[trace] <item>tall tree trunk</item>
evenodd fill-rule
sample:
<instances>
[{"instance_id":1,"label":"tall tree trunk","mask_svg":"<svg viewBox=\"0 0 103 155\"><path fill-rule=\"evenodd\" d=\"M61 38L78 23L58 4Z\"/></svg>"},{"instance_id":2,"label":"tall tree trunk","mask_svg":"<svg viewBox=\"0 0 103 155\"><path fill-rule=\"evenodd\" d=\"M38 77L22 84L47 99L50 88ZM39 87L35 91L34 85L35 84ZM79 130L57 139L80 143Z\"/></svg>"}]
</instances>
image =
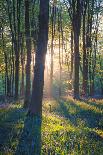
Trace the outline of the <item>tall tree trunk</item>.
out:
<instances>
[{"instance_id":1,"label":"tall tree trunk","mask_svg":"<svg viewBox=\"0 0 103 155\"><path fill-rule=\"evenodd\" d=\"M87 64L88 62L87 63L88 59L87 61L86 47L86 27L85 29L86 25L86 16L87 2L84 6L83 19L83 89L82 87L83 91L83 96L86 96L87 95L87 91L88 79Z\"/></svg>"},{"instance_id":2,"label":"tall tree trunk","mask_svg":"<svg viewBox=\"0 0 103 155\"><path fill-rule=\"evenodd\" d=\"M53 3L52 10L51 23L52 28L52 32L50 33L52 33L51 46L51 62L50 66L51 64L50 73L50 97L52 97L52 89L53 75L53 61L54 51L53 47L54 39L54 30L55 32L54 27L54 5Z\"/></svg>"},{"instance_id":3,"label":"tall tree trunk","mask_svg":"<svg viewBox=\"0 0 103 155\"><path fill-rule=\"evenodd\" d=\"M24 107L28 107L28 106L30 102L30 95L31 83L30 79L31 75L31 45L30 30L30 22L29 7L29 2L30 4L29 0L25 0L25 28L26 42L27 56L26 71L26 85L25 96Z\"/></svg>"},{"instance_id":4,"label":"tall tree trunk","mask_svg":"<svg viewBox=\"0 0 103 155\"><path fill-rule=\"evenodd\" d=\"M81 24L81 5L80 0L77 0L76 7L74 2L72 5L73 5L73 22L72 20L74 35L74 97L75 99L79 99L79 71L80 61L79 46L79 39Z\"/></svg>"},{"instance_id":5,"label":"tall tree trunk","mask_svg":"<svg viewBox=\"0 0 103 155\"><path fill-rule=\"evenodd\" d=\"M4 30L2 26L2 49L4 53L5 69L5 95L8 96L9 96L10 90L10 85L8 71L8 63L7 59L7 57L8 59L7 54L5 50L4 37L4 33L3 35Z\"/></svg>"},{"instance_id":6,"label":"tall tree trunk","mask_svg":"<svg viewBox=\"0 0 103 155\"><path fill-rule=\"evenodd\" d=\"M44 78L44 74L45 62L45 58L47 50L48 34L48 27L49 11L49 0L48 0L44 3L45 0L41 0L40 3L40 19L39 34L38 38L37 51L35 56L35 60L34 75L33 85L32 92L31 104L30 105L29 112L35 114L41 114L42 110L42 100L43 94Z\"/></svg>"},{"instance_id":7,"label":"tall tree trunk","mask_svg":"<svg viewBox=\"0 0 103 155\"><path fill-rule=\"evenodd\" d=\"M19 53L18 46L18 42L17 39L18 41L17 37L18 39L17 35L18 31L17 33L17 27L18 25L16 23L16 12L15 5L16 5L14 0L13 1L13 20L14 24L13 22L14 28L14 44L15 58L15 99L18 99L19 83ZM17 9L17 11L19 14L18 10L18 6ZM18 18L17 21L19 20Z\"/></svg>"},{"instance_id":8,"label":"tall tree trunk","mask_svg":"<svg viewBox=\"0 0 103 155\"><path fill-rule=\"evenodd\" d=\"M92 45L92 28L93 20L94 6L94 0L92 0L92 2L90 5L88 2L88 22L89 32L88 36L89 38L88 42L89 46L89 53L88 57L89 55L88 60L88 66L89 64L88 68L89 72L88 71L89 75L88 78L89 76L89 95L92 96L92 50L93 52Z\"/></svg>"},{"instance_id":9,"label":"tall tree trunk","mask_svg":"<svg viewBox=\"0 0 103 155\"><path fill-rule=\"evenodd\" d=\"M22 73L21 86L21 96L24 97L24 68L25 70L24 65L25 61L24 50L24 37L22 33L21 35L21 63L22 69Z\"/></svg>"},{"instance_id":10,"label":"tall tree trunk","mask_svg":"<svg viewBox=\"0 0 103 155\"><path fill-rule=\"evenodd\" d=\"M75 33L74 31L74 97L75 99L79 99L79 66L80 62L79 53L79 37L78 33Z\"/></svg>"},{"instance_id":11,"label":"tall tree trunk","mask_svg":"<svg viewBox=\"0 0 103 155\"><path fill-rule=\"evenodd\" d=\"M11 57L12 61L11 64L11 94L13 97L14 93L14 72L15 68L14 59L14 34L12 20L12 13L10 9L11 4L9 0L5 0L7 1L7 6L9 19L10 29L12 36L12 50Z\"/></svg>"},{"instance_id":12,"label":"tall tree trunk","mask_svg":"<svg viewBox=\"0 0 103 155\"><path fill-rule=\"evenodd\" d=\"M73 48L73 30L71 30L71 73L70 77L72 80L73 72L73 62L74 58L73 60L74 55Z\"/></svg>"},{"instance_id":13,"label":"tall tree trunk","mask_svg":"<svg viewBox=\"0 0 103 155\"><path fill-rule=\"evenodd\" d=\"M95 29L94 33L95 37L94 38L94 48L92 62L92 67L93 65L92 70L93 70L92 75L92 95L94 95L95 91L95 81L96 67L97 54L98 50L98 29L99 25L98 16L98 11L96 17ZM97 7L97 6L96 5L96 7Z\"/></svg>"},{"instance_id":14,"label":"tall tree trunk","mask_svg":"<svg viewBox=\"0 0 103 155\"><path fill-rule=\"evenodd\" d=\"M62 70L61 57L61 49L60 51L61 47L61 34L60 36L61 30L61 22L60 24L61 20L61 16L59 11L58 13L58 26L59 40L59 75L60 73L59 78L59 96L61 96L61 76Z\"/></svg>"},{"instance_id":15,"label":"tall tree trunk","mask_svg":"<svg viewBox=\"0 0 103 155\"><path fill-rule=\"evenodd\" d=\"M43 90L44 82L44 74L45 62L45 58L47 50L48 33L48 29L49 11L49 0L40 0L40 13L39 18L40 16L39 27L39 32L37 48L35 59L34 78L33 82L32 95L31 101L27 117L25 121L23 132L21 136L19 146L18 144L17 150L15 154L17 155L21 154L26 155L41 155L41 123L42 105Z\"/></svg>"}]
</instances>

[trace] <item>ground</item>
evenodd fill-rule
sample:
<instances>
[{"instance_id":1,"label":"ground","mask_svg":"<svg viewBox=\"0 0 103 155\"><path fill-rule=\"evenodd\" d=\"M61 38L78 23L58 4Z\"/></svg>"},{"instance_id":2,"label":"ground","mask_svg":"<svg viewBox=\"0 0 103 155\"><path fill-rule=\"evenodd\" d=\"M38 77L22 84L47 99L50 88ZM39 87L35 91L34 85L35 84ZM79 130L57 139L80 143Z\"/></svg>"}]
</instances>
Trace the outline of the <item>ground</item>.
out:
<instances>
[{"instance_id":1,"label":"ground","mask_svg":"<svg viewBox=\"0 0 103 155\"><path fill-rule=\"evenodd\" d=\"M46 99L43 103L43 107L42 126L41 130L42 144L42 148L41 154L44 155L102 155L103 153L103 100L96 100L92 99L87 101L78 101L71 98L73 97L66 97L58 100L51 99L51 100ZM24 121L26 116L26 110L23 109L22 102L19 103L11 104L8 106L1 106L0 109L0 155L12 155L15 153L19 140L24 125Z\"/></svg>"}]
</instances>

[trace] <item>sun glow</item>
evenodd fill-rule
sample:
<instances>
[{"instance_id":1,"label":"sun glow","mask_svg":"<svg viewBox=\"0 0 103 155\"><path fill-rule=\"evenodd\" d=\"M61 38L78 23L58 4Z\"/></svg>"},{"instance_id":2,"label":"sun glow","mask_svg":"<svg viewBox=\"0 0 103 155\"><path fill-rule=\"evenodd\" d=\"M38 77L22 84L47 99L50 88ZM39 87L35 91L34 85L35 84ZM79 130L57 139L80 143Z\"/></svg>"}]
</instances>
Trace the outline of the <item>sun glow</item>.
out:
<instances>
[{"instance_id":1,"label":"sun glow","mask_svg":"<svg viewBox=\"0 0 103 155\"><path fill-rule=\"evenodd\" d=\"M47 53L46 56L46 65L49 66L50 66L51 61L51 57L49 53Z\"/></svg>"},{"instance_id":2,"label":"sun glow","mask_svg":"<svg viewBox=\"0 0 103 155\"><path fill-rule=\"evenodd\" d=\"M47 68L50 68L51 58L51 57L48 51L46 55L46 60L45 64Z\"/></svg>"}]
</instances>

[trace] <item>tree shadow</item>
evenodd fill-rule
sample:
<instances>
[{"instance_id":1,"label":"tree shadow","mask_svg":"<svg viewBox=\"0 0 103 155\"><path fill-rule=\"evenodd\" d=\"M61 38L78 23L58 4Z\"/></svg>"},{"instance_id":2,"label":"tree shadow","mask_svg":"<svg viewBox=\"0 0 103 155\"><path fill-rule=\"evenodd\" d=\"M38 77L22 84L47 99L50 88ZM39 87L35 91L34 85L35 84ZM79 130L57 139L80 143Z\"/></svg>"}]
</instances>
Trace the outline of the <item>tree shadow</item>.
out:
<instances>
[{"instance_id":1,"label":"tree shadow","mask_svg":"<svg viewBox=\"0 0 103 155\"><path fill-rule=\"evenodd\" d=\"M98 104L95 102L94 102L86 101L88 102L84 102L90 105L96 106L95 107L100 109L103 110L103 104Z\"/></svg>"},{"instance_id":2,"label":"tree shadow","mask_svg":"<svg viewBox=\"0 0 103 155\"><path fill-rule=\"evenodd\" d=\"M22 118L23 120L24 116L24 110L20 108L16 108L12 109L12 107L10 110L5 112L6 113L0 114L0 150L3 151L4 151L4 148L7 147L11 147L10 145L10 141L12 137L15 137L16 132L14 128L15 128L15 126L21 119Z\"/></svg>"},{"instance_id":3,"label":"tree shadow","mask_svg":"<svg viewBox=\"0 0 103 155\"><path fill-rule=\"evenodd\" d=\"M92 110L88 109L86 109L80 106L81 105L74 104L76 103L69 101L71 102L67 101L63 101L61 102L60 100L58 108L54 111L60 115L64 116L65 117L70 120L70 121L74 126L78 126L80 122L78 122L78 120L79 118L81 122L83 120L85 122L85 126L90 128L94 128L103 129L103 124L101 123L100 125L100 120L103 120L103 115L102 113L98 113ZM71 109L74 109L74 112L71 113Z\"/></svg>"},{"instance_id":4,"label":"tree shadow","mask_svg":"<svg viewBox=\"0 0 103 155\"><path fill-rule=\"evenodd\" d=\"M37 116L31 115L28 114L26 118L24 123L24 127L21 134L17 148L16 153L15 151L15 155L40 155L41 153L41 130L42 118L41 116Z\"/></svg>"}]
</instances>

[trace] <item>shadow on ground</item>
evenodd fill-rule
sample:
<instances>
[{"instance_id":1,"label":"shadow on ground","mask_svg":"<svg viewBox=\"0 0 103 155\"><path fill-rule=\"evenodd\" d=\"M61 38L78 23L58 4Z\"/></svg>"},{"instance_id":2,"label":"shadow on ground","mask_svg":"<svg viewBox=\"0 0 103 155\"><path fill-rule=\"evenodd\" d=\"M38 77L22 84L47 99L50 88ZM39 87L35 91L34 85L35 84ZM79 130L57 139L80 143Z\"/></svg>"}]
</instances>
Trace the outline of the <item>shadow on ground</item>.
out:
<instances>
[{"instance_id":1,"label":"shadow on ground","mask_svg":"<svg viewBox=\"0 0 103 155\"><path fill-rule=\"evenodd\" d=\"M80 105L76 104L76 100L75 102L71 101L67 101L63 100L59 102L59 105L55 110L56 113L63 116L67 119L70 120L70 121L73 125L78 126L80 125L80 121L83 121L84 125L85 126L90 128L94 128L103 129L103 124L101 122L103 119L103 112L100 111L102 110L95 111L97 110L96 108L94 109L91 108L91 106L94 106L94 103L90 105L90 107L89 109L89 105L88 107L84 107L86 106L86 103L88 106L88 102L87 104L86 102L84 106L83 104L85 103L81 103Z\"/></svg>"},{"instance_id":2,"label":"shadow on ground","mask_svg":"<svg viewBox=\"0 0 103 155\"><path fill-rule=\"evenodd\" d=\"M19 132L17 132L16 127L19 128L17 125L21 123L22 124L23 119L25 116L25 112L21 107L19 108L12 108L12 107L9 109L0 109L0 151L4 151L9 149L10 148L14 146L10 146L12 139L16 139L18 136ZM21 130L21 125L20 128Z\"/></svg>"}]
</instances>

